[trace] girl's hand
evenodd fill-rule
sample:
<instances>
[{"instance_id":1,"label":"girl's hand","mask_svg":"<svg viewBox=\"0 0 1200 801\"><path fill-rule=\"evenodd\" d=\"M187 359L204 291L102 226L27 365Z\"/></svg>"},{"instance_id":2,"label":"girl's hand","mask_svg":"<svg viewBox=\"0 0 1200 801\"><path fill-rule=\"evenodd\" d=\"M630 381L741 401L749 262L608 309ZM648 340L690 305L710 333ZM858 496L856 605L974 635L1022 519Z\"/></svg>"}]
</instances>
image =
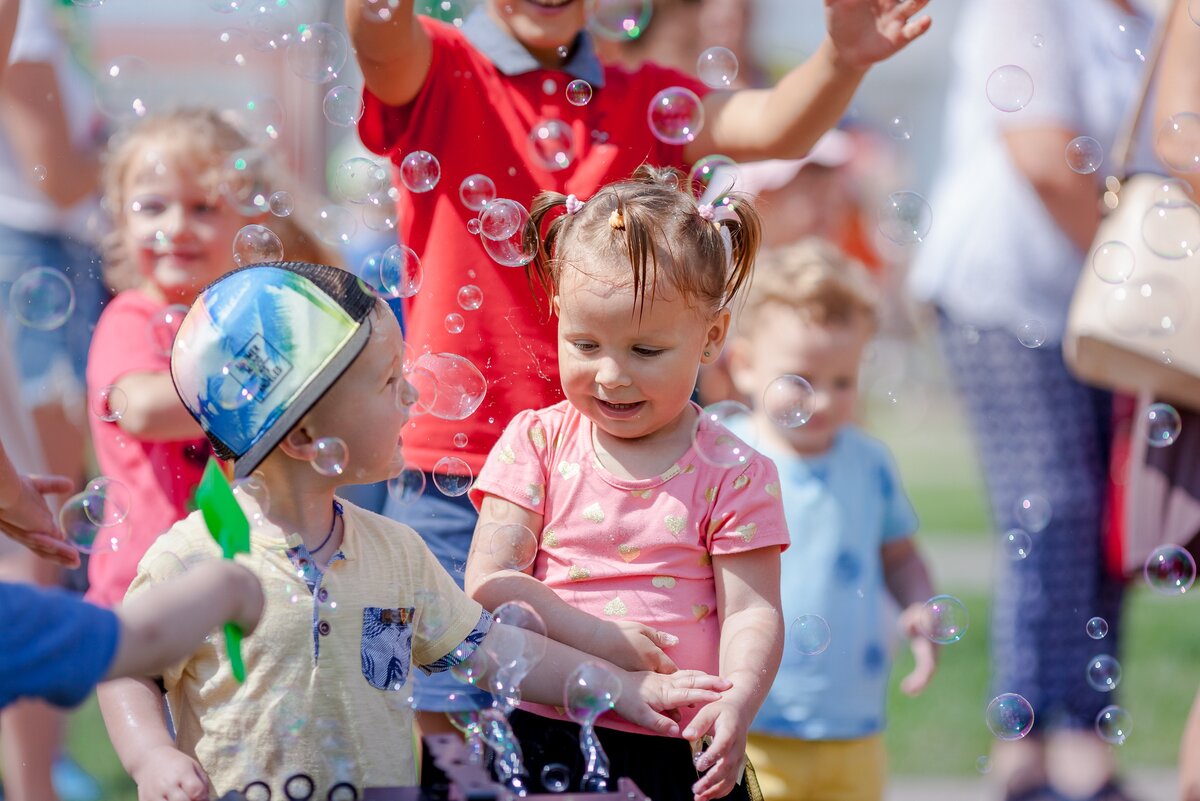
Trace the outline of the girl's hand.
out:
<instances>
[{"instance_id":1,"label":"girl's hand","mask_svg":"<svg viewBox=\"0 0 1200 801\"><path fill-rule=\"evenodd\" d=\"M707 734L712 736L711 744L696 758L696 769L702 774L692 787L695 801L708 801L726 796L741 778L745 762L747 734L750 721L740 705L724 699L704 706L683 733L684 738L695 743L700 743Z\"/></svg>"},{"instance_id":2,"label":"girl's hand","mask_svg":"<svg viewBox=\"0 0 1200 801\"><path fill-rule=\"evenodd\" d=\"M623 688L614 710L628 721L646 728L662 736L679 736L679 724L668 713L681 707L710 703L721 699L720 693L733 686L727 680L694 670L683 670L668 675L646 672L622 672L617 675Z\"/></svg>"},{"instance_id":3,"label":"girl's hand","mask_svg":"<svg viewBox=\"0 0 1200 801\"><path fill-rule=\"evenodd\" d=\"M834 49L836 61L851 68L864 69L896 53L928 30L933 22L928 15L913 19L930 0L825 0L828 37Z\"/></svg>"},{"instance_id":4,"label":"girl's hand","mask_svg":"<svg viewBox=\"0 0 1200 801\"><path fill-rule=\"evenodd\" d=\"M210 780L198 763L175 748L163 746L146 755L143 763L144 767L134 778L138 791L138 801L206 801L211 797L213 790Z\"/></svg>"},{"instance_id":5,"label":"girl's hand","mask_svg":"<svg viewBox=\"0 0 1200 801\"><path fill-rule=\"evenodd\" d=\"M679 668L662 649L675 645L679 639L670 634L633 621L603 621L599 627L594 649L588 649L594 654L626 670L633 671L649 671L665 674L675 673Z\"/></svg>"},{"instance_id":6,"label":"girl's hand","mask_svg":"<svg viewBox=\"0 0 1200 801\"><path fill-rule=\"evenodd\" d=\"M922 617L925 613L923 603L915 603L902 610L898 623L902 632L909 640L915 664L913 670L900 681L900 689L909 696L919 695L929 683L937 669L938 646L922 634L920 624Z\"/></svg>"}]
</instances>

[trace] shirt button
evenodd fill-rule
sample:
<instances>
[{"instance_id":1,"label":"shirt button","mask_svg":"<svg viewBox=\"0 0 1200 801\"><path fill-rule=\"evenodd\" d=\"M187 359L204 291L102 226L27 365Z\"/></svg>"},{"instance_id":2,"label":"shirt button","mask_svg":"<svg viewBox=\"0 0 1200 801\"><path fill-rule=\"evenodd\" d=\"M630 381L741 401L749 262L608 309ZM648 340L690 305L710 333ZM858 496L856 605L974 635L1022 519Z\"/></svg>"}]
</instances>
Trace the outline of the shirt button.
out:
<instances>
[{"instance_id":1,"label":"shirt button","mask_svg":"<svg viewBox=\"0 0 1200 801\"><path fill-rule=\"evenodd\" d=\"M328 591L325 587L318 590L317 596L318 600L323 603L327 601L328 597Z\"/></svg>"},{"instance_id":2,"label":"shirt button","mask_svg":"<svg viewBox=\"0 0 1200 801\"><path fill-rule=\"evenodd\" d=\"M324 636L328 635L331 629L330 623L325 620L321 620L318 625L318 631L320 635Z\"/></svg>"}]
</instances>

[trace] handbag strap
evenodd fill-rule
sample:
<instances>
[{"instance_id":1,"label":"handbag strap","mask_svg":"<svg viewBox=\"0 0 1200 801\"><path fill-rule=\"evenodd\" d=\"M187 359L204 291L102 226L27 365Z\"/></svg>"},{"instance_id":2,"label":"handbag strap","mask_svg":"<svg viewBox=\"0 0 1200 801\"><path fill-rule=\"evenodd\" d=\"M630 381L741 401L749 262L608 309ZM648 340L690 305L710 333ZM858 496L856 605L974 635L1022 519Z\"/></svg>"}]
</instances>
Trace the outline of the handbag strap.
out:
<instances>
[{"instance_id":1,"label":"handbag strap","mask_svg":"<svg viewBox=\"0 0 1200 801\"><path fill-rule=\"evenodd\" d=\"M1119 178L1124 179L1135 142L1167 32L1177 3L1183 0L1174 0L1166 9L1161 23L1157 25L1150 51L1147 55L1136 102L1126 119L1114 144L1112 158L1113 170Z\"/></svg>"}]
</instances>

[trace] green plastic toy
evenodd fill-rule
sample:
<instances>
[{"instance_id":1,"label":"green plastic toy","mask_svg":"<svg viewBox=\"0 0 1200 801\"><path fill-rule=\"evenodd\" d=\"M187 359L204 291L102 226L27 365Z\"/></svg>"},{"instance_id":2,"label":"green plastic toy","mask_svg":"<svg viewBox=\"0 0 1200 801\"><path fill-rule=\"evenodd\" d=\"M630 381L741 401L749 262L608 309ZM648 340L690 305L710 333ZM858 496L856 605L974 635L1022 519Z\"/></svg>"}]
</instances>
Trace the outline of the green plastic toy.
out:
<instances>
[{"instance_id":1,"label":"green plastic toy","mask_svg":"<svg viewBox=\"0 0 1200 801\"><path fill-rule=\"evenodd\" d=\"M249 553L249 523L217 461L210 457L195 493L195 500L210 533L220 546L225 559L233 559L236 553ZM239 625L227 621L224 625L225 642L234 677L240 682L245 681L245 667L241 651L243 632Z\"/></svg>"}]
</instances>

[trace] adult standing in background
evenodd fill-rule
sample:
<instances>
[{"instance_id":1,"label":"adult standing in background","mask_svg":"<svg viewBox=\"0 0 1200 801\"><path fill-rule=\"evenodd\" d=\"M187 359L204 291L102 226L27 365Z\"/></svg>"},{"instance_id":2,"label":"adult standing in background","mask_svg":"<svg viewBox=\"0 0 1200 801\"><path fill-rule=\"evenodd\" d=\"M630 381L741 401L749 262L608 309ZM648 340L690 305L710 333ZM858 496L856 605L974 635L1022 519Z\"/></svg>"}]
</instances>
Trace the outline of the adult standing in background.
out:
<instances>
[{"instance_id":1,"label":"adult standing in background","mask_svg":"<svg viewBox=\"0 0 1200 801\"><path fill-rule=\"evenodd\" d=\"M969 0L953 45L952 87L947 107L944 156L931 198L934 224L910 275L913 292L937 307L941 345L963 398L977 440L997 533L1023 528L1033 541L1026 559L997 558L992 627L993 696L1015 692L1029 700L1036 718L1028 736L994 742L992 772L1008 801L1049 801L1062 798L1119 801L1128 798L1114 780L1114 752L1095 732L1096 716L1113 697L1088 686L1084 668L1098 651L1116 653L1121 578L1104 573L1102 531L1110 437L1111 396L1076 382L1068 373L1060 350L1066 315L1077 277L1099 222L1103 170L1088 174L1068 166L1068 145L1079 136L1093 137L1107 154L1136 94L1152 22L1128 0ZM1089 638L1085 626L1092 616L1107 619L1111 630L1102 643Z\"/></svg>"},{"instance_id":2,"label":"adult standing in background","mask_svg":"<svg viewBox=\"0 0 1200 801\"><path fill-rule=\"evenodd\" d=\"M0 342L16 364L19 381L12 394L19 397L20 413L32 416L41 464L19 464L25 471L43 468L79 483L83 476L87 405L83 371L90 334L107 294L100 279L100 263L88 240L87 219L96 207L97 147L102 130L89 83L62 35L51 0L26 0L21 5L4 74L0 82L0 317L7 328ZM95 794L94 782L76 768L66 773L77 787L54 786L51 769L62 740L62 714L41 702L20 702L5 709L0 718L5 788L9 801L47 801L70 789L70 796L82 799ZM34 267L55 267L71 282L75 297L75 309L64 325L45 331L22 325L9 305L11 284ZM52 584L58 581L58 568L24 551L0 557L0 574L6 580ZM5 415L15 416L19 410L6 408Z\"/></svg>"}]
</instances>

